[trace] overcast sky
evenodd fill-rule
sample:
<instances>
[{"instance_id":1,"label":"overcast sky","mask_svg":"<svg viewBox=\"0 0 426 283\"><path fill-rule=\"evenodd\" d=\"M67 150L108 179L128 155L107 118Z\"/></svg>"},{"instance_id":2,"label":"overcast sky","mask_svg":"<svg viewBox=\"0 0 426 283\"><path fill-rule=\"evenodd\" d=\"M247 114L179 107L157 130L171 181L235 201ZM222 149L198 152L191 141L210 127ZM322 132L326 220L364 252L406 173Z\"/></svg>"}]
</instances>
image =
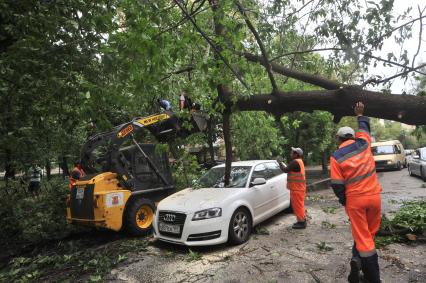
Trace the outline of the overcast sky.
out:
<instances>
[{"instance_id":1,"label":"overcast sky","mask_svg":"<svg viewBox=\"0 0 426 283\"><path fill-rule=\"evenodd\" d=\"M426 5L426 0L395 0L393 12L395 16L397 16L409 7L412 6L413 8L410 14L413 18L417 18L419 15L417 6L419 5L422 10ZM413 37L405 41L404 45L408 52L408 58L410 59L410 63L417 50L419 41L418 38L420 27L420 23L416 22L412 28ZM395 79L391 87L392 93L401 93L404 91L411 94L415 84L415 80L410 77L408 80L400 79ZM396 56L400 51L400 47L395 42L393 36L385 41L382 50L375 53L380 55L383 58L387 58L387 53L393 52ZM370 74L380 75L384 77L388 77L394 75L397 71L401 72L401 69L397 70L395 67L389 68L383 67L381 63L375 69L372 65L369 69ZM426 62L426 36L424 36L419 54L416 59L415 66ZM424 28L423 34L425 35L426 26L426 18L423 22ZM404 20L399 23L401 24L409 20Z\"/></svg>"}]
</instances>

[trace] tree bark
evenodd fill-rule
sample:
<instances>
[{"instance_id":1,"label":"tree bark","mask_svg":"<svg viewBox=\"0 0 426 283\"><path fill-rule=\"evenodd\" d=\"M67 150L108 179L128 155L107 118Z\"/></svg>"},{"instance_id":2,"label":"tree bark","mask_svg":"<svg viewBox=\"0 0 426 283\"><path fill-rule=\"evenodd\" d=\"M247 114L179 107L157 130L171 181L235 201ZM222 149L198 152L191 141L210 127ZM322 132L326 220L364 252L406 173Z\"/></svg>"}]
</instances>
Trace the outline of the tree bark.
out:
<instances>
[{"instance_id":1,"label":"tree bark","mask_svg":"<svg viewBox=\"0 0 426 283\"><path fill-rule=\"evenodd\" d=\"M65 155L61 155L63 156L60 158L61 163L60 161L60 166L62 170L63 179L65 180L70 174L69 175L69 170L67 162L67 159Z\"/></svg>"},{"instance_id":2,"label":"tree bark","mask_svg":"<svg viewBox=\"0 0 426 283\"><path fill-rule=\"evenodd\" d=\"M322 166L322 174L324 174L324 175L328 173L328 155L327 151L323 151L325 152L322 152L322 156L321 160Z\"/></svg>"},{"instance_id":3,"label":"tree bark","mask_svg":"<svg viewBox=\"0 0 426 283\"><path fill-rule=\"evenodd\" d=\"M326 90L291 92L283 92L279 91L276 95L265 94L239 98L236 104L237 108L242 111L266 111L276 116L282 115L285 113L297 111L310 112L317 110L327 111L331 113L335 116L335 122L337 122L344 116L353 116L353 106L356 102L361 101L366 105L365 110L365 115L367 116L397 121L408 124L415 125L426 125L426 97L407 95L384 94L379 92L367 91L355 86L347 86L337 90Z\"/></svg>"},{"instance_id":4,"label":"tree bark","mask_svg":"<svg viewBox=\"0 0 426 283\"><path fill-rule=\"evenodd\" d=\"M229 186L230 182L230 178L232 159L232 146L230 130L230 117L231 113L230 109L228 105L228 101L230 101L230 93L221 83L217 87L218 97L220 101L225 104L225 109L223 113L223 132L225 147L225 168L224 185L225 187ZM217 37L222 37L224 33L224 27L222 23L223 15L223 11L219 10L219 5L220 0L209 0L210 5L213 13L214 25L214 31ZM215 56L218 63L221 58L216 51ZM216 46L218 51L220 52L222 48L220 46Z\"/></svg>"},{"instance_id":5,"label":"tree bark","mask_svg":"<svg viewBox=\"0 0 426 283\"><path fill-rule=\"evenodd\" d=\"M338 89L345 85L335 81L316 75L309 74L285 67L273 62L270 63L273 71L282 75L290 77L297 80L301 81L321 87L325 89L331 90ZM261 56L259 56L249 53L245 53L241 54L249 61L254 62L261 64L265 66L266 64Z\"/></svg>"},{"instance_id":6,"label":"tree bark","mask_svg":"<svg viewBox=\"0 0 426 283\"><path fill-rule=\"evenodd\" d=\"M213 165L215 160L214 143L214 125L213 118L209 118L208 120L207 129L207 138L209 150L210 159Z\"/></svg>"},{"instance_id":7,"label":"tree bark","mask_svg":"<svg viewBox=\"0 0 426 283\"><path fill-rule=\"evenodd\" d=\"M47 180L51 180L51 163L49 158L46 158L45 162L46 172Z\"/></svg>"}]
</instances>

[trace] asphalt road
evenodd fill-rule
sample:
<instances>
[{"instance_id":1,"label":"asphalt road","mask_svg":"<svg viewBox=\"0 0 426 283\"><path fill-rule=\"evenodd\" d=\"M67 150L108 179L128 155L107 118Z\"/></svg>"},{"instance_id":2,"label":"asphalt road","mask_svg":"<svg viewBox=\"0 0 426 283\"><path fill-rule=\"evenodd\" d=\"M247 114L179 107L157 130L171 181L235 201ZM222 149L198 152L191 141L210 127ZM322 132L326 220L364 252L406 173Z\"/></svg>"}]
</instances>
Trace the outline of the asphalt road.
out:
<instances>
[{"instance_id":1,"label":"asphalt road","mask_svg":"<svg viewBox=\"0 0 426 283\"><path fill-rule=\"evenodd\" d=\"M147 252L136 253L125 263L112 271L108 279L114 282L226 282L230 283L245 282L345 282L349 269L350 251L352 242L349 224L343 208L338 203L331 190L308 193L306 204L310 218L307 230L294 230L289 228L296 218L290 214L280 213L257 228L260 233L252 235L248 243L234 247L225 245L192 249L192 255L188 248L157 242L150 246ZM392 244L379 250L381 272L383 282L426 282L426 246L421 244ZM426 191L420 178L410 177L406 169L401 171L379 172L380 182L383 188L382 197L383 213L392 214L406 200L426 198Z\"/></svg>"}]
</instances>

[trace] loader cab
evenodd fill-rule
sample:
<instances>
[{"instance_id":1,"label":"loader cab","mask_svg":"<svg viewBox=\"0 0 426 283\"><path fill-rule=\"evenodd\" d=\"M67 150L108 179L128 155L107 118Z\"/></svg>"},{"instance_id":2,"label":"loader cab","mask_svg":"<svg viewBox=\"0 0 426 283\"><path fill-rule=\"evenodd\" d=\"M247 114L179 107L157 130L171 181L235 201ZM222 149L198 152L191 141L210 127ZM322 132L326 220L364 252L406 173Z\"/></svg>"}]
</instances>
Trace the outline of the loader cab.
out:
<instances>
[{"instance_id":1,"label":"loader cab","mask_svg":"<svg viewBox=\"0 0 426 283\"><path fill-rule=\"evenodd\" d=\"M129 171L135 176L135 180L133 186L134 191L138 191L158 188L164 186L164 185L161 179L152 169L146 159L134 144L120 149L121 152L125 158L129 161L130 165ZM167 154L166 152L161 152L155 148L155 144L140 144L141 147L153 162L161 175L164 177L169 184L173 183L171 171Z\"/></svg>"}]
</instances>

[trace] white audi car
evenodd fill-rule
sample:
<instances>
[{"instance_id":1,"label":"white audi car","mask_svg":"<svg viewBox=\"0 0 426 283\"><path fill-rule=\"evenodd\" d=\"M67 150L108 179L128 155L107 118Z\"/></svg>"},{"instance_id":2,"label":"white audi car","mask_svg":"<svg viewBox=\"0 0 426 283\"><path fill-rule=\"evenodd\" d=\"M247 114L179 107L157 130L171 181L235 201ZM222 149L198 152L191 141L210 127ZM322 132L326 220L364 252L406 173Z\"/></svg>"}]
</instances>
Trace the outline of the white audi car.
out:
<instances>
[{"instance_id":1,"label":"white audi car","mask_svg":"<svg viewBox=\"0 0 426 283\"><path fill-rule=\"evenodd\" d=\"M276 214L290 206L290 199L289 192L286 188L287 174L283 173L275 160L258 160L254 161L241 161L232 163L231 174L231 185L224 188L224 177L225 165L223 164L212 168L199 179L197 188L189 188L178 192L162 200L158 205L153 225L155 238L163 241L191 246L213 245L228 242L235 244L243 243L249 239L252 227Z\"/></svg>"}]
</instances>

